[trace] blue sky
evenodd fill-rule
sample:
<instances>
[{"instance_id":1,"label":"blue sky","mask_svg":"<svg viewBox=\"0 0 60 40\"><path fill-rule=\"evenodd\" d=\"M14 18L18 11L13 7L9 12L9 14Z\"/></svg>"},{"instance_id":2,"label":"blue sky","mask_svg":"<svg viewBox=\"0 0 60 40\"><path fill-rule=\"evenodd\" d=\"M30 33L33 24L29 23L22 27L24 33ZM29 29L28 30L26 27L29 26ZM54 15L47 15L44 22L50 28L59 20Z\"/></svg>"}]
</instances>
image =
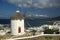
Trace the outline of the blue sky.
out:
<instances>
[{"instance_id":1,"label":"blue sky","mask_svg":"<svg viewBox=\"0 0 60 40\"><path fill-rule=\"evenodd\" d=\"M17 9L18 8L22 14L26 14L28 16L33 16L31 15L38 17L36 16L43 17L51 17L60 16L60 0L0 0L0 17L5 17L9 18L14 12L15 14L15 12Z\"/></svg>"}]
</instances>

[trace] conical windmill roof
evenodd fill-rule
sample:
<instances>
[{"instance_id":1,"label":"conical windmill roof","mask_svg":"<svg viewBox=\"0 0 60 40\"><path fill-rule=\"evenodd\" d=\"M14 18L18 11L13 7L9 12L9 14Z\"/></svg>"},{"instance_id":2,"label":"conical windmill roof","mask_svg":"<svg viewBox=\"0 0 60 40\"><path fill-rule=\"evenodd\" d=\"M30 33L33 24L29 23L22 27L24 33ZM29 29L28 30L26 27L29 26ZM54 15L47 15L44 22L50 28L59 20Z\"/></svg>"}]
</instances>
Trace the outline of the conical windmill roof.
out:
<instances>
[{"instance_id":1,"label":"conical windmill roof","mask_svg":"<svg viewBox=\"0 0 60 40\"><path fill-rule=\"evenodd\" d=\"M21 11L17 10L16 13L11 16L12 21L13 20L17 19L15 20L20 19L20 20L24 19L24 16L19 12Z\"/></svg>"}]
</instances>

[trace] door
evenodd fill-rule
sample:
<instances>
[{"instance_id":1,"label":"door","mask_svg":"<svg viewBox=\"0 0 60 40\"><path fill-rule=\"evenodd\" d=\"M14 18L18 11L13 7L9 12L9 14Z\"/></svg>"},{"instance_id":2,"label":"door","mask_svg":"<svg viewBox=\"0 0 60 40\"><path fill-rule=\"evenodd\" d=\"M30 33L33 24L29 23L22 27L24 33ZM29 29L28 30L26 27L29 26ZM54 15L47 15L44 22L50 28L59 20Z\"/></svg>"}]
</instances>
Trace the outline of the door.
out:
<instances>
[{"instance_id":1,"label":"door","mask_svg":"<svg viewBox=\"0 0 60 40\"><path fill-rule=\"evenodd\" d=\"M22 32L21 31L21 27L18 27L18 33Z\"/></svg>"}]
</instances>

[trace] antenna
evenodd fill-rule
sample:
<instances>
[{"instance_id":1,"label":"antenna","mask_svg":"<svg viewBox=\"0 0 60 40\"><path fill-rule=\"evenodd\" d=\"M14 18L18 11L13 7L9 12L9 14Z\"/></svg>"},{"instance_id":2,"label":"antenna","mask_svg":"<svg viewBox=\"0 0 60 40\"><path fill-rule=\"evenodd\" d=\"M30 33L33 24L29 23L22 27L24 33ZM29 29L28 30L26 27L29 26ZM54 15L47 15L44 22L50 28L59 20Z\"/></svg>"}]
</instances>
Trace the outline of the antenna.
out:
<instances>
[{"instance_id":1,"label":"antenna","mask_svg":"<svg viewBox=\"0 0 60 40\"><path fill-rule=\"evenodd\" d=\"M18 0L17 1L17 10L19 10L18 4Z\"/></svg>"},{"instance_id":2,"label":"antenna","mask_svg":"<svg viewBox=\"0 0 60 40\"><path fill-rule=\"evenodd\" d=\"M16 6L17 4L17 8L16 12L20 13L18 12L20 12L19 9L18 4L18 0L17 1Z\"/></svg>"}]
</instances>

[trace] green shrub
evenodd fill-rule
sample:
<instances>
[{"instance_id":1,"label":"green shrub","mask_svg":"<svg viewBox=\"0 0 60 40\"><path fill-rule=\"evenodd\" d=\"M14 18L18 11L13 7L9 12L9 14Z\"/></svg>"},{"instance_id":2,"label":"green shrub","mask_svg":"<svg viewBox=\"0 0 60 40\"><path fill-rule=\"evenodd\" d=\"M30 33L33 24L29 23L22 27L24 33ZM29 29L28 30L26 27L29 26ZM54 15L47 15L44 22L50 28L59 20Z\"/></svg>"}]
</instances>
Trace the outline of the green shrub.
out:
<instances>
[{"instance_id":1,"label":"green shrub","mask_svg":"<svg viewBox=\"0 0 60 40\"><path fill-rule=\"evenodd\" d=\"M54 31L50 29L48 29L44 31L44 34L53 34Z\"/></svg>"}]
</instances>

